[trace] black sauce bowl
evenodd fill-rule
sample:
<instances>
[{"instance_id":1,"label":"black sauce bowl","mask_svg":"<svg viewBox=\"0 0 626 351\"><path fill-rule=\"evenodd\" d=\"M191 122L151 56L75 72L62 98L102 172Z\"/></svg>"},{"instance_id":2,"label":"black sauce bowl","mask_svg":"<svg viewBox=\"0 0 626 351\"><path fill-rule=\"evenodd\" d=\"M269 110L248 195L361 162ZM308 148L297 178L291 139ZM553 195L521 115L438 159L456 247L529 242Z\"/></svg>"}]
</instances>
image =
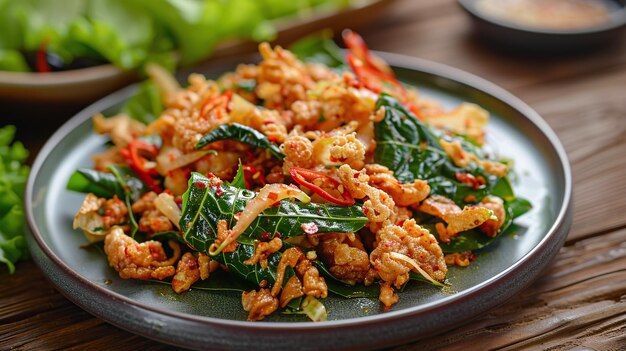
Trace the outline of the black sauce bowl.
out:
<instances>
[{"instance_id":1,"label":"black sauce bowl","mask_svg":"<svg viewBox=\"0 0 626 351\"><path fill-rule=\"evenodd\" d=\"M602 24L583 28L571 29L552 29L527 26L511 22L485 13L476 6L476 0L458 0L459 4L469 15L472 19L475 32L478 37L494 45L499 48L526 54L556 54L587 50L609 45L616 43L623 34L626 23L626 0L612 0L617 6L610 14L610 20Z\"/></svg>"}]
</instances>

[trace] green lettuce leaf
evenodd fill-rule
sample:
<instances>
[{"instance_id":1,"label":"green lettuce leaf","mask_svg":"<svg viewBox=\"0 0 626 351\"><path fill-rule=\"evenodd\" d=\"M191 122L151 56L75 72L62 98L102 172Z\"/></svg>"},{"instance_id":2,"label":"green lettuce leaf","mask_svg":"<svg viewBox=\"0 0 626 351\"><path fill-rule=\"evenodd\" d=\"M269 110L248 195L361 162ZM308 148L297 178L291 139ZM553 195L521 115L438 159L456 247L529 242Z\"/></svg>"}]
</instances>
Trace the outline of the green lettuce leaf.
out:
<instances>
[{"instance_id":1,"label":"green lettuce leaf","mask_svg":"<svg viewBox=\"0 0 626 351\"><path fill-rule=\"evenodd\" d=\"M396 99L386 94L381 94L377 103L377 108L385 107L385 116L382 121L375 123L375 138L377 145L374 158L376 162L385 166L392 170L399 181L403 183L411 183L417 179L426 180L431 188L431 194L443 195L451 199L461 206L467 203L463 200L472 195L477 202L489 194L499 180L497 176L486 173L483 168L472 162L465 168L457 167L448 156L440 145L437 133L419 120ZM475 189L472 185L457 180L455 176L458 173L469 173L476 177L481 176L487 181L485 185Z\"/></svg>"},{"instance_id":2,"label":"green lettuce leaf","mask_svg":"<svg viewBox=\"0 0 626 351\"><path fill-rule=\"evenodd\" d=\"M230 124L223 124L212 130L201 138L196 145L196 149L199 149L213 142L228 139L232 139L255 147L267 149L273 155L279 159L283 159L284 156L277 145L273 143L262 133L250 127L236 123L232 123Z\"/></svg>"},{"instance_id":3,"label":"green lettuce leaf","mask_svg":"<svg viewBox=\"0 0 626 351\"><path fill-rule=\"evenodd\" d=\"M15 269L14 263L28 256L26 244L23 236L25 229L24 225L25 221L23 205L25 184L29 169L24 163L29 154L20 142L15 142L11 144L14 138L16 129L13 125L0 128L0 261L6 265L11 274Z\"/></svg>"},{"instance_id":4,"label":"green lettuce leaf","mask_svg":"<svg viewBox=\"0 0 626 351\"><path fill-rule=\"evenodd\" d=\"M97 197L111 198L115 195L121 199L125 197L127 192L130 196L131 200L135 201L143 194L149 191L149 189L128 166L110 166L111 172L102 172L91 169L83 168L76 170L70 177L66 186L68 190L84 193L94 193Z\"/></svg>"},{"instance_id":5,"label":"green lettuce leaf","mask_svg":"<svg viewBox=\"0 0 626 351\"><path fill-rule=\"evenodd\" d=\"M301 61L323 64L329 67L336 68L347 66L346 65L343 54L337 45L332 39L332 32L328 31L323 31L323 32L311 35L301 39L296 42L289 47L289 50L297 56Z\"/></svg>"},{"instance_id":6,"label":"green lettuce leaf","mask_svg":"<svg viewBox=\"0 0 626 351\"><path fill-rule=\"evenodd\" d=\"M26 72L31 71L26 61L22 55L19 51L15 50L0 49L0 70L3 71Z\"/></svg>"},{"instance_id":7,"label":"green lettuce leaf","mask_svg":"<svg viewBox=\"0 0 626 351\"><path fill-rule=\"evenodd\" d=\"M136 92L122 107L121 112L125 113L132 118L148 125L159 117L164 108L158 88L152 80L148 80L140 84Z\"/></svg>"},{"instance_id":8,"label":"green lettuce leaf","mask_svg":"<svg viewBox=\"0 0 626 351\"><path fill-rule=\"evenodd\" d=\"M460 233L447 243L441 242L442 251L449 253L480 249L494 242L512 224L513 220L530 210L531 204L527 200L516 197L508 176L500 177L486 173L483 168L471 161L468 167L463 168L455 166L439 143L439 138L451 138L424 124L394 98L382 93L377 103L377 108L385 107L385 117L382 121L375 123L375 137L377 144L374 161L391 169L402 183L410 183L417 179L427 180L431 188L431 194L443 195L453 200L461 207L466 205L465 199L471 195L477 203L487 195L494 195L503 199L506 216L504 223L495 237L488 237L477 228ZM455 173L469 173L476 177L481 176L486 180L486 185L478 188L456 180ZM482 150L468 140L461 138L461 144L466 151L473 153L479 157L483 157ZM436 236L435 224L439 219L430 218L422 225Z\"/></svg>"},{"instance_id":9,"label":"green lettuce leaf","mask_svg":"<svg viewBox=\"0 0 626 351\"><path fill-rule=\"evenodd\" d=\"M227 220L230 229L236 221L235 215L243 211L248 201L252 200L258 194L253 191L237 188L227 184L222 184L217 196L217 188L209 186L209 179L198 173L192 173L187 191L183 196L183 208L180 223L185 241L198 251L206 253L216 237L217 231L216 225L219 220ZM260 240L263 233L280 233L283 238L306 234L300 225L307 223L314 223L318 228L318 232L356 232L368 222L359 205L347 206L340 206L323 204L292 202L284 199L279 205L267 209L259 215L237 240L240 244L253 244L255 240Z\"/></svg>"},{"instance_id":10,"label":"green lettuce leaf","mask_svg":"<svg viewBox=\"0 0 626 351\"><path fill-rule=\"evenodd\" d=\"M338 7L348 5L349 0L316 0L303 2L286 0L233 0L225 1L203 0L0 0L0 69L23 70L27 68L21 52L26 51L28 55L43 46L67 65L75 59L104 59L123 69L140 69L148 62L155 62L173 69L175 62L189 65L207 57L220 42L235 39L250 39L256 41L273 40L276 36L274 19L306 14L314 9L331 6Z\"/></svg>"},{"instance_id":11,"label":"green lettuce leaf","mask_svg":"<svg viewBox=\"0 0 626 351\"><path fill-rule=\"evenodd\" d=\"M239 244L233 252L222 252L213 257L238 276L257 285L264 280L270 284L275 283L277 266L282 256L281 252L272 253L268 259L268 266L264 268L259 264L249 265L242 263L254 255L254 241L261 239L263 233L280 234L284 238L306 234L300 225L307 223L314 223L320 232L354 232L362 228L367 221L360 206L340 206L294 202L283 200L277 206L269 208L259 215L237 240ZM255 197L258 193L223 183L219 189L209 186L209 179L198 173L192 173L187 191L183 196L183 209L180 224L185 242L197 251L207 252L211 244L215 241L217 233L216 223L220 220L226 220L231 228L234 225L236 214L244 210L247 203ZM285 244L284 249L290 245Z\"/></svg>"}]
</instances>

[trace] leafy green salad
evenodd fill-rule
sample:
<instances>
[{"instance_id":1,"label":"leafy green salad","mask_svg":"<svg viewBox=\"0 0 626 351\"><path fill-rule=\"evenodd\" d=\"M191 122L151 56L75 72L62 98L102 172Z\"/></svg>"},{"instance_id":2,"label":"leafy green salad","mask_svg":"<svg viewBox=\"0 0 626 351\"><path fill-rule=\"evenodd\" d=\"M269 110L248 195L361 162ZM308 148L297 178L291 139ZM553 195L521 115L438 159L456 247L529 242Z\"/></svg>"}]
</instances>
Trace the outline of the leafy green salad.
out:
<instances>
[{"instance_id":1,"label":"leafy green salad","mask_svg":"<svg viewBox=\"0 0 626 351\"><path fill-rule=\"evenodd\" d=\"M183 64L189 64L206 57L221 40L237 38L259 41L273 39L276 31L270 20L302 14L323 7L341 8L349 4L349 0L318 0L302 1L280 0L231 0L227 1L211 0L0 0L0 70L25 72L29 71L44 72L80 68L109 62L124 70L140 68L148 62L156 62L167 67L173 67L178 59Z\"/></svg>"},{"instance_id":2,"label":"leafy green salad","mask_svg":"<svg viewBox=\"0 0 626 351\"><path fill-rule=\"evenodd\" d=\"M28 253L24 237L25 223L23 206L25 185L29 169L24 163L28 156L28 152L20 142L12 143L17 129L11 125L0 128L0 262L7 266L10 273L14 272L15 268L14 263L21 259L27 257Z\"/></svg>"}]
</instances>

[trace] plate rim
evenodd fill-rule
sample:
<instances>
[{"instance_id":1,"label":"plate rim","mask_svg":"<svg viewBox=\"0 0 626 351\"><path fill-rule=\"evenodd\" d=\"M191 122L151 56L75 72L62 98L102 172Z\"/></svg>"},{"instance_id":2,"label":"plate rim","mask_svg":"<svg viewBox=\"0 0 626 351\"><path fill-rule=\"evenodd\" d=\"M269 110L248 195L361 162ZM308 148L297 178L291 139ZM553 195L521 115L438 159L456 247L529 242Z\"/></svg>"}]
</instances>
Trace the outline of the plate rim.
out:
<instances>
[{"instance_id":1,"label":"plate rim","mask_svg":"<svg viewBox=\"0 0 626 351\"><path fill-rule=\"evenodd\" d=\"M148 305L115 292L98 285L76 272L51 250L43 238L35 221L33 209L34 183L47 157L62 139L95 113L99 112L128 97L136 88L136 84L122 89L103 98L88 106L62 125L46 142L35 159L28 179L25 196L26 217L32 238L44 255L58 268L75 279L95 294L108 297L113 301L129 304L134 308L207 327L235 327L241 331L262 332L298 331L303 332L344 329L386 322L406 318L415 318L458 303L494 288L499 281L508 277L515 276L515 272L522 269L543 253L546 246L552 249L549 258L554 256L564 241L571 225L572 213L572 173L566 152L558 138L546 121L528 105L504 89L480 77L462 70L429 60L390 53L376 52L389 62L393 67L426 73L466 85L484 93L502 102L519 113L525 119L535 126L547 140L558 158L558 164L563 173L564 190L563 198L558 201L560 208L552 224L542 239L528 252L516 262L497 274L481 283L443 299L395 311L360 317L329 321L321 323L309 322L254 322L223 319L214 317L198 316ZM54 285L67 297L82 308L91 312L90 308L68 295L61 285L54 281ZM161 341L168 341L145 333L139 334ZM534 262L544 268L549 262ZM111 318L100 315L96 316L111 322ZM519 287L511 296L518 293L523 287ZM460 325L464 321L459 321L452 326ZM36 261L45 273L41 262ZM556 250L553 243L549 247L551 241L556 242ZM423 337L427 335L417 335L412 338ZM122 325L123 329L131 329L126 326ZM538 273L531 280L537 279ZM502 303L506 300L496 302Z\"/></svg>"}]
</instances>

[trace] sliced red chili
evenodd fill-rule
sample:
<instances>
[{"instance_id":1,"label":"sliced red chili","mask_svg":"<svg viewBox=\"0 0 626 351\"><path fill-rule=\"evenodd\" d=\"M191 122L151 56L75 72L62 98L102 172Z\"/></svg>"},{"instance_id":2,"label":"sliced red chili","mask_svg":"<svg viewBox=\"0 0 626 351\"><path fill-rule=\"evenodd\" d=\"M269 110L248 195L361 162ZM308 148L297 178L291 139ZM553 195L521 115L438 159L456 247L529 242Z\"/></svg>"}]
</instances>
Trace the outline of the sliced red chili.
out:
<instances>
[{"instance_id":1,"label":"sliced red chili","mask_svg":"<svg viewBox=\"0 0 626 351\"><path fill-rule=\"evenodd\" d=\"M247 189L252 189L254 184L257 182L263 186L267 184L265 179L264 172L261 168L259 171L256 167L247 165L243 165L242 168L244 172L244 179L245 185Z\"/></svg>"},{"instance_id":2,"label":"sliced red chili","mask_svg":"<svg viewBox=\"0 0 626 351\"><path fill-rule=\"evenodd\" d=\"M475 189L479 188L480 186L485 185L483 184L485 183L481 184L480 180L475 177L472 174L468 173L464 173L459 172L455 173L455 178L459 181L467 184L470 185Z\"/></svg>"},{"instance_id":3,"label":"sliced red chili","mask_svg":"<svg viewBox=\"0 0 626 351\"><path fill-rule=\"evenodd\" d=\"M215 108L219 106L227 109L232 96L232 90L227 90L219 95L206 100L201 109L201 116L205 116L210 110Z\"/></svg>"},{"instance_id":4,"label":"sliced red chili","mask_svg":"<svg viewBox=\"0 0 626 351\"><path fill-rule=\"evenodd\" d=\"M366 43L360 35L350 30L345 30L342 34L343 39L345 44L356 57L366 62L368 66L372 67L374 71L378 71L387 76L395 80L395 76L393 70L381 59L375 56L371 55Z\"/></svg>"},{"instance_id":5,"label":"sliced red chili","mask_svg":"<svg viewBox=\"0 0 626 351\"><path fill-rule=\"evenodd\" d=\"M350 51L346 55L347 61L361 83L367 88L377 93L384 92L390 93L400 100L410 111L419 116L419 108L410 102L407 91L403 86L396 78L394 73L388 65L382 60L371 54L366 44L360 35L352 31L347 30L343 32L343 38L344 42Z\"/></svg>"},{"instance_id":6,"label":"sliced red chili","mask_svg":"<svg viewBox=\"0 0 626 351\"><path fill-rule=\"evenodd\" d=\"M346 45L350 50L346 56L348 62L360 81L369 89L377 93L384 91L391 93L405 100L406 96L406 92L404 88L397 80L392 70L381 60L370 54L369 49L360 35L354 32L348 30L343 32L343 38Z\"/></svg>"},{"instance_id":7,"label":"sliced red chili","mask_svg":"<svg viewBox=\"0 0 626 351\"><path fill-rule=\"evenodd\" d=\"M299 184L309 189L323 198L338 205L349 206L354 204L355 200L345 187L341 192L339 186L343 187L339 181L323 173L296 167L290 169L290 176ZM342 198L335 197L319 186L311 182L316 179L322 179L324 183L328 184L338 190L341 194Z\"/></svg>"},{"instance_id":8,"label":"sliced red chili","mask_svg":"<svg viewBox=\"0 0 626 351\"><path fill-rule=\"evenodd\" d=\"M142 155L155 156L158 154L158 149L156 145L150 144L140 140L132 140L126 148L120 149L120 153L124 158L131 168L137 175L149 188L158 193L163 191L158 181L153 177L159 175L155 168L146 168L146 163L148 160Z\"/></svg>"},{"instance_id":9,"label":"sliced red chili","mask_svg":"<svg viewBox=\"0 0 626 351\"><path fill-rule=\"evenodd\" d=\"M38 48L36 54L36 71L42 73L51 72L52 70L47 60L47 54L48 40L44 40Z\"/></svg>"}]
</instances>

